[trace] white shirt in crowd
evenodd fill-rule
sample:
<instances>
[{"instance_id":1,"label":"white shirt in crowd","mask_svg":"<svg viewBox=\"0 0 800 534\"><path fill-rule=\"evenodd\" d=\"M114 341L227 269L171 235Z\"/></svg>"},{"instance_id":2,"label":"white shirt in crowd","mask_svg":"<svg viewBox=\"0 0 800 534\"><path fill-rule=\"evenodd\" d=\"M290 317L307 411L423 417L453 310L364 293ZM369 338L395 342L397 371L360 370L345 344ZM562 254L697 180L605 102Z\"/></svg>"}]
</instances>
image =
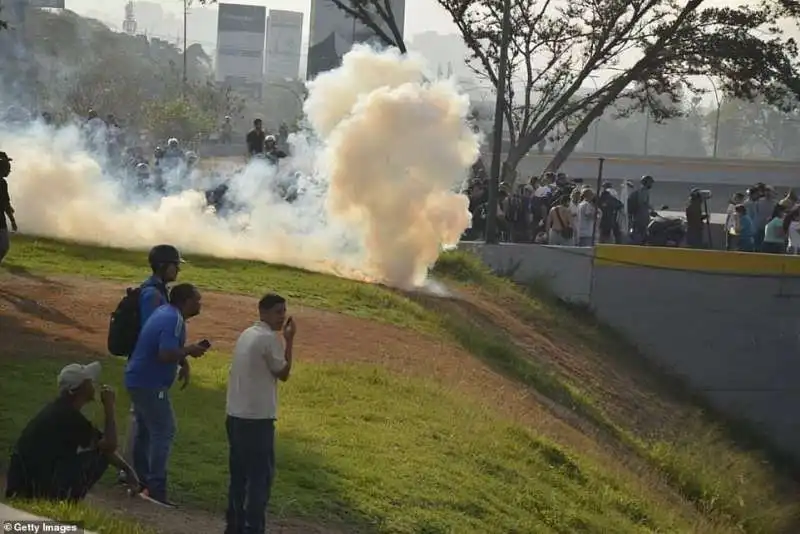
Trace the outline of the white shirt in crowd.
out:
<instances>
[{"instance_id":1,"label":"white shirt in crowd","mask_svg":"<svg viewBox=\"0 0 800 534\"><path fill-rule=\"evenodd\" d=\"M791 221L789 225L787 234L788 240L788 249L790 253L796 254L800 253L800 221Z\"/></svg>"},{"instance_id":2,"label":"white shirt in crowd","mask_svg":"<svg viewBox=\"0 0 800 534\"><path fill-rule=\"evenodd\" d=\"M240 334L234 349L228 383L226 407L226 413L231 416L244 419L277 419L277 379L272 372L280 372L286 365L284 346L278 334L263 322L258 322Z\"/></svg>"},{"instance_id":3,"label":"white shirt in crowd","mask_svg":"<svg viewBox=\"0 0 800 534\"><path fill-rule=\"evenodd\" d=\"M593 232L596 219L596 210L590 202L583 200L578 207L578 229L577 233L579 238L588 238L592 237Z\"/></svg>"}]
</instances>

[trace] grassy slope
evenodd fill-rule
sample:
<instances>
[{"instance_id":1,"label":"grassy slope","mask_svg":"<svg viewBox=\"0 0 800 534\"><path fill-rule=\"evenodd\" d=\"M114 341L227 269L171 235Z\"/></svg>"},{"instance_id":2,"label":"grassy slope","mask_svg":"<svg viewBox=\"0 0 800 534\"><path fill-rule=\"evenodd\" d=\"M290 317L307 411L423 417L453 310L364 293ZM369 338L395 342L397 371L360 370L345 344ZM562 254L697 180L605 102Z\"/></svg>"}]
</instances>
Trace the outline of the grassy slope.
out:
<instances>
[{"instance_id":1,"label":"grassy slope","mask_svg":"<svg viewBox=\"0 0 800 534\"><path fill-rule=\"evenodd\" d=\"M689 532L696 529L697 519L679 510L664 509L657 487L646 493L632 491L628 478L584 458L579 451L566 450L466 398L431 383L388 375L384 370L368 367L306 365L284 389L279 458L280 472L275 488L274 508L278 513L326 518L389 532L510 532ZM715 433L694 449L684 443L649 440L625 428L624 421L613 421L587 394L524 358L498 331L480 331L454 314L437 315L418 301L387 289L251 262L226 262L205 258L192 258L184 276L204 287L243 293L258 293L268 286L306 305L335 310L452 338L499 370L582 413L659 468L698 510L698 514L712 516L719 531L731 530L737 525L747 532L777 532L795 508L779 501L769 471L754 457L739 453ZM194 388L175 395L180 427L173 463L174 482L180 492L200 505L219 507L225 485L225 445L220 424L224 400L225 355L214 354L195 370ZM15 240L11 264L31 271L82 275L134 281L142 277L141 253L104 250L24 238ZM29 383L49 383L59 361L0 362L0 374L13 373L15 412L0 414L0 443L4 448L47 393ZM523 312L558 325L558 310L524 295L503 281L489 275L467 257L458 254L446 256L438 266L439 273L451 279L476 284L489 296L508 298ZM698 432L711 436L707 427L699 426ZM116 381L122 366L115 361Z\"/></svg>"},{"instance_id":2,"label":"grassy slope","mask_svg":"<svg viewBox=\"0 0 800 534\"><path fill-rule=\"evenodd\" d=\"M31 513L42 517L55 518L62 522L69 523L78 523L85 529L101 533L126 534L157 534L153 530L125 519L115 514L110 514L91 508L84 504L72 504L64 502L59 503L43 502L11 502L10 504L20 509L24 509Z\"/></svg>"}]
</instances>

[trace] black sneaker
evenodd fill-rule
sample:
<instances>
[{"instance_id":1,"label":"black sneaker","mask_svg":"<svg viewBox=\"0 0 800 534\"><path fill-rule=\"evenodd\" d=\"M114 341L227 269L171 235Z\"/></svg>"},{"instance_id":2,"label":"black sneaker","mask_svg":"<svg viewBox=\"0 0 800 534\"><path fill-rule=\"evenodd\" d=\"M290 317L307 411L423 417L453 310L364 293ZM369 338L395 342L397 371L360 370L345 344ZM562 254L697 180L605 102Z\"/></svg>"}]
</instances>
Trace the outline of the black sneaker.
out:
<instances>
[{"instance_id":1,"label":"black sneaker","mask_svg":"<svg viewBox=\"0 0 800 534\"><path fill-rule=\"evenodd\" d=\"M145 488L140 492L138 494L139 497L147 501L158 505L166 508L173 509L177 508L177 504L173 503L165 498L163 500L154 497L150 495L149 491Z\"/></svg>"}]
</instances>

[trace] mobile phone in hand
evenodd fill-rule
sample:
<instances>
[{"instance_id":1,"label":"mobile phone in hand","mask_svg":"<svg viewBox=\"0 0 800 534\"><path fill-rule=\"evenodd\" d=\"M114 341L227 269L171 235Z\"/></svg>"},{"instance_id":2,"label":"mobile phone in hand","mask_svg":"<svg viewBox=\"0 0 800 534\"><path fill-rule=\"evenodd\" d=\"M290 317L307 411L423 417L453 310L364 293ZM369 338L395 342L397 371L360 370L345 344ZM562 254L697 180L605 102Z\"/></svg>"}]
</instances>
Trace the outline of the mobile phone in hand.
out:
<instances>
[{"instance_id":1,"label":"mobile phone in hand","mask_svg":"<svg viewBox=\"0 0 800 534\"><path fill-rule=\"evenodd\" d=\"M211 346L210 340L204 339L198 343L198 346L200 346L206 349L209 349Z\"/></svg>"}]
</instances>

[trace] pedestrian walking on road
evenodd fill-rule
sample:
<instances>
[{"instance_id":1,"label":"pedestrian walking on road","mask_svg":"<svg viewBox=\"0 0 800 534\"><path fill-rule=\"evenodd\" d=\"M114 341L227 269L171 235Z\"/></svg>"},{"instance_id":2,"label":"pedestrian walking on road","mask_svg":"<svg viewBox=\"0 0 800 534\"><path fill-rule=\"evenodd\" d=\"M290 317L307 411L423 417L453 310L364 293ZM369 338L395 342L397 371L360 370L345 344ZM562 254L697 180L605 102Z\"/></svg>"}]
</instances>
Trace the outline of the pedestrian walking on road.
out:
<instances>
[{"instance_id":1,"label":"pedestrian walking on road","mask_svg":"<svg viewBox=\"0 0 800 534\"><path fill-rule=\"evenodd\" d=\"M229 461L230 479L229 484L226 534L263 534L266 530L266 512L275 471L275 422L277 418L277 381L287 381L291 372L296 324L292 318L286 319L286 300L277 294L267 294L258 303L259 321L242 332L237 340L232 359L227 390L226 427L229 445ZM282 331L283 343L278 334Z\"/></svg>"}]
</instances>

